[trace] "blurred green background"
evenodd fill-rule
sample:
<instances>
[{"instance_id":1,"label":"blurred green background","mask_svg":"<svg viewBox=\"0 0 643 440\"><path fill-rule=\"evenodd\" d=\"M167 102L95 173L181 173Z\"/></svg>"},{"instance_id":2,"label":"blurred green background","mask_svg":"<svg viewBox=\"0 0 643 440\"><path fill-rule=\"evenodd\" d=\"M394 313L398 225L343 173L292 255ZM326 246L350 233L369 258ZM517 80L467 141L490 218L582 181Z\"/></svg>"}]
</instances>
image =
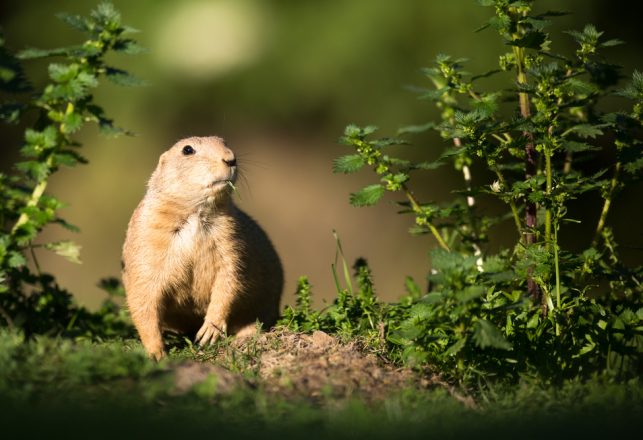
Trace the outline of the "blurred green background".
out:
<instances>
[{"instance_id":1,"label":"blurred green background","mask_svg":"<svg viewBox=\"0 0 643 440\"><path fill-rule=\"evenodd\" d=\"M83 265L74 265L46 252L39 255L42 267L51 272L86 305L94 307L105 297L95 285L99 278L119 274L120 249L129 217L145 191L145 184L161 152L183 136L215 134L224 137L238 154L247 183L240 188L239 204L266 228L282 257L286 272L285 302L290 302L296 279L301 273L310 275L317 299L332 297L334 290L330 267L336 253L332 230L337 229L349 261L361 255L371 262L379 295L391 301L402 293L405 274L423 281L429 267L427 250L435 246L430 237L409 237L410 218L396 215L392 197L376 208L350 208L347 194L373 179L368 173L352 176L332 176L331 159L347 150L335 142L347 123L379 125L383 134L392 134L401 126L426 122L437 115L435 110L407 90L406 85L427 85L420 72L439 52L470 59L467 70L479 73L493 68L503 48L493 31L473 33L493 11L477 6L475 0L346 0L324 1L298 0L146 0L114 2L126 23L143 31L135 36L151 51L146 55L113 59L113 63L150 82L149 87L121 88L106 83L96 93L97 100L118 124L137 133L137 137L103 138L90 128L79 135L91 165L62 171L52 180L51 191L69 204L62 214L83 231L73 238L83 246ZM536 1L538 10L570 10L574 14L556 19L552 28L555 51L571 51L571 39L559 32L593 23L610 38L619 38L629 43L609 50L610 59L623 65L626 77L635 68L642 69L643 36L636 2L589 0L552 1ZM66 1L4 0L0 5L0 20L9 48L16 50L31 46L44 48L78 42L81 37L52 16L58 11L85 14L96 4L91 1ZM641 186L622 193L612 216L618 238L626 242L627 258L640 260L640 226L632 230L632 213L641 213ZM444 200L461 179L454 171L446 169L422 180L416 189L423 199ZM8 171L21 141L22 127L2 127L2 169ZM443 147L441 141L429 135L414 138L408 154L438 155ZM45 62L31 62L26 65L32 82L40 85L46 78ZM593 220L582 225L569 241L570 247L588 244L580 233L592 230ZM67 231L52 228L45 233L51 239L70 238ZM593 206L591 202L576 205L579 215ZM505 238L501 227L494 238L496 245Z\"/></svg>"}]
</instances>

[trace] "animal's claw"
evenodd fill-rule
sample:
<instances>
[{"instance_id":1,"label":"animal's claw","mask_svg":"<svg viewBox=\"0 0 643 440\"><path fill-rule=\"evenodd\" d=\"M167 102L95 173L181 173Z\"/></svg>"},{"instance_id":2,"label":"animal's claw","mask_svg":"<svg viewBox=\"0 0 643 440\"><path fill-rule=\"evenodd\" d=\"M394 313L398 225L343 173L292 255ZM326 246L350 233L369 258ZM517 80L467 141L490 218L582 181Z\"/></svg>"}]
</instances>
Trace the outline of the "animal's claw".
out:
<instances>
[{"instance_id":1,"label":"animal's claw","mask_svg":"<svg viewBox=\"0 0 643 440\"><path fill-rule=\"evenodd\" d=\"M213 345L220 337L224 335L225 330L221 328L209 320L205 320L202 326L198 332L196 336L195 341L199 346Z\"/></svg>"}]
</instances>

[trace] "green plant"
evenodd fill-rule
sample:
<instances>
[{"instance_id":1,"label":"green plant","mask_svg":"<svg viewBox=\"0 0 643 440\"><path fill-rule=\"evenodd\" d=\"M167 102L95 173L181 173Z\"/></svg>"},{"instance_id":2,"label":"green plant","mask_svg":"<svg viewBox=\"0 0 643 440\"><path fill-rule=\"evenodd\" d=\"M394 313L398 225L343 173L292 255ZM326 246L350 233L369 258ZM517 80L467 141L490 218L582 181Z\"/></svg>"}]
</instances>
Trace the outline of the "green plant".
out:
<instances>
[{"instance_id":1,"label":"green plant","mask_svg":"<svg viewBox=\"0 0 643 440\"><path fill-rule=\"evenodd\" d=\"M0 108L0 115L5 122L18 123L35 112L35 122L32 127L25 129L24 143L20 150L22 160L15 165L16 173L11 175L0 174L0 323L25 329L28 333L45 331L54 332L68 331L80 323L79 317L90 315L86 311L74 305L69 294L58 287L53 277L41 271L34 249L41 248L51 250L73 262L79 262L79 247L70 241L43 243L37 241L39 233L49 224L58 224L72 231L78 229L58 216L58 210L64 206L62 202L46 192L50 176L64 166L70 167L88 161L78 152L80 144L72 138L87 122L96 122L104 133L114 135L122 133L93 101L92 90L98 86L101 76L119 85L137 85L141 82L124 71L108 65L104 57L113 52L135 55L143 49L132 39L126 36L135 30L122 24L119 12L109 3L102 3L87 17L65 14L58 15L64 22L86 34L88 38L80 45L46 50L26 49L14 57L4 48L4 40L0 38L0 85L3 91L22 94L21 99L3 104ZM50 82L37 90L25 79L20 60L55 57L57 61L49 64L48 70ZM27 263L28 256L32 258L33 270Z\"/></svg>"},{"instance_id":2,"label":"green plant","mask_svg":"<svg viewBox=\"0 0 643 440\"><path fill-rule=\"evenodd\" d=\"M388 305L379 301L375 294L371 271L366 260L358 258L353 267L356 286L353 286L351 274L343 253L341 242L335 232L336 248L336 259L332 269L336 287L337 297L332 304L320 311L315 311L312 307L312 288L307 277L303 276L299 278L295 295L296 303L294 307L286 306L279 323L293 330L307 332L318 330L334 333L345 339L356 337L363 337L376 348L382 347L383 339L384 322L389 321L387 314L389 310ZM342 272L344 283L344 288L337 273L338 269Z\"/></svg>"},{"instance_id":3,"label":"green plant","mask_svg":"<svg viewBox=\"0 0 643 440\"><path fill-rule=\"evenodd\" d=\"M463 70L463 60L439 54L433 67L423 71L435 88L422 90L421 97L434 102L440 110L440 121L399 129L398 136L435 129L448 145L437 161L416 162L393 156L389 147L407 143L399 138L372 138L377 128L349 125L340 141L354 149L353 153L334 160L334 172L351 173L370 166L380 181L350 195L353 206L373 206L388 192L402 194L401 210L414 216L413 234L432 234L439 248L431 253L433 270L429 292L388 308L403 308L394 320L385 313L388 340L401 350L402 358L413 363L434 365L466 382L494 375L513 378L528 371L550 377L571 377L599 370L624 375L637 374L643 349L642 267L630 268L621 262L607 216L621 188L641 178L641 134L643 106L643 75L635 71L627 88L615 89L620 76L618 67L602 59L600 52L621 42L602 39L602 34L589 24L580 32L568 32L579 46L571 57L553 52L546 26L558 12L534 13L533 1L481 0L483 6L493 6L495 14L485 26L496 30L509 51L499 57L498 69L472 77ZM579 221L568 216L569 202L597 191L602 199L594 232L585 251L575 253L561 247L561 236ZM463 176L463 186L449 203L422 202L411 189L417 172L433 170L450 162ZM516 245L493 255L487 249L490 230L509 221L515 229ZM500 200L507 210L496 217L483 214L478 208L482 201L492 198ZM628 99L630 109L604 113L602 101L611 95ZM508 83L503 90L484 91L478 81L493 75L501 75ZM598 153L614 159L598 171L582 164ZM474 169L485 170L473 177Z\"/></svg>"}]
</instances>

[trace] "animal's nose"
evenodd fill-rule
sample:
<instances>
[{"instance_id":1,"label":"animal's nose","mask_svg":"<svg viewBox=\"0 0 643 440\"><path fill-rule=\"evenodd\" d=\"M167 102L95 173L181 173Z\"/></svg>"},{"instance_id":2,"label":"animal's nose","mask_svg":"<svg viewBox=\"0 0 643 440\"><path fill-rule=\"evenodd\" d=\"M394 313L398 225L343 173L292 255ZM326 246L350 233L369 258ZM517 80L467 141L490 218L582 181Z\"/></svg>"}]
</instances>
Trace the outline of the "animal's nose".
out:
<instances>
[{"instance_id":1,"label":"animal's nose","mask_svg":"<svg viewBox=\"0 0 643 440\"><path fill-rule=\"evenodd\" d=\"M233 156L230 158L223 158L222 160L227 166L231 167L235 167L237 164L236 158Z\"/></svg>"}]
</instances>

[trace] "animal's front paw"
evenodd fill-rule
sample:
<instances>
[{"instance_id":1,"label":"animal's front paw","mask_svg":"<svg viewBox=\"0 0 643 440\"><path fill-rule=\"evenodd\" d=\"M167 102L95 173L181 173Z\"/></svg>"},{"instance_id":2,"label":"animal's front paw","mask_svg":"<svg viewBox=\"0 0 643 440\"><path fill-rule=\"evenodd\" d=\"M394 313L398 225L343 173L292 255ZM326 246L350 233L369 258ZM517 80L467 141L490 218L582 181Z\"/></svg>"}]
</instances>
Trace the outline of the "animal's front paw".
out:
<instances>
[{"instance_id":1,"label":"animal's front paw","mask_svg":"<svg viewBox=\"0 0 643 440\"><path fill-rule=\"evenodd\" d=\"M224 325L218 325L209 320L206 319L198 332L196 336L195 341L198 345L203 346L214 344L220 337L225 336L226 329Z\"/></svg>"},{"instance_id":2,"label":"animal's front paw","mask_svg":"<svg viewBox=\"0 0 643 440\"><path fill-rule=\"evenodd\" d=\"M158 362L159 361L165 357L166 355L165 351L162 349L158 349L149 352L148 355L150 358Z\"/></svg>"}]
</instances>

